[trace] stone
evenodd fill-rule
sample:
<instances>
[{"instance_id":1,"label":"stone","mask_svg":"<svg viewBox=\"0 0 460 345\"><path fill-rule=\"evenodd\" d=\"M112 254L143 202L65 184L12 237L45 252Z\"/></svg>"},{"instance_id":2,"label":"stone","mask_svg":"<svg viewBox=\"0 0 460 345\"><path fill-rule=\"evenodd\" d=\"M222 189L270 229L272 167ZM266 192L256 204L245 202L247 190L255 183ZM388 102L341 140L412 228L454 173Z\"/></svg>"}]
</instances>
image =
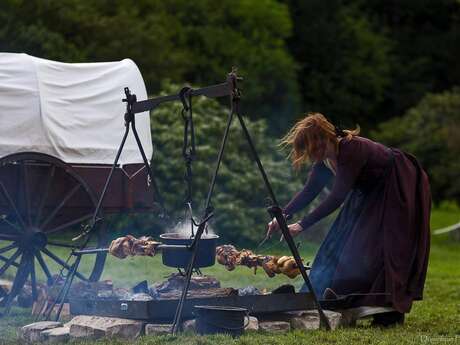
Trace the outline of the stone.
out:
<instances>
[{"instance_id":1,"label":"stone","mask_svg":"<svg viewBox=\"0 0 460 345\"><path fill-rule=\"evenodd\" d=\"M138 338L143 332L143 324L141 321L126 319L106 317L80 315L75 317L65 325L70 328L70 337L80 339L98 339L104 337L114 337L128 339L130 340Z\"/></svg>"},{"instance_id":2,"label":"stone","mask_svg":"<svg viewBox=\"0 0 460 345\"><path fill-rule=\"evenodd\" d=\"M136 293L132 295L131 294L130 300L137 301L150 301L155 299L147 293Z\"/></svg>"},{"instance_id":3,"label":"stone","mask_svg":"<svg viewBox=\"0 0 460 345\"><path fill-rule=\"evenodd\" d=\"M145 335L161 335L170 334L172 326L171 324L147 324L145 327Z\"/></svg>"},{"instance_id":4,"label":"stone","mask_svg":"<svg viewBox=\"0 0 460 345\"><path fill-rule=\"evenodd\" d=\"M69 327L60 327L46 330L41 332L40 335L40 341L48 343L62 343L67 342L70 338L70 331Z\"/></svg>"},{"instance_id":5,"label":"stone","mask_svg":"<svg viewBox=\"0 0 460 345\"><path fill-rule=\"evenodd\" d=\"M324 312L329 321L330 327L331 325L331 330L334 330L341 326L342 318L342 314L339 312L327 310L324 310Z\"/></svg>"},{"instance_id":6,"label":"stone","mask_svg":"<svg viewBox=\"0 0 460 345\"><path fill-rule=\"evenodd\" d=\"M257 318L252 316L249 317L249 323L246 317L245 320L245 324L247 324L244 329L246 331L258 331L259 329L259 322Z\"/></svg>"},{"instance_id":7,"label":"stone","mask_svg":"<svg viewBox=\"0 0 460 345\"><path fill-rule=\"evenodd\" d=\"M11 290L13 283L13 282L8 280L0 279L0 288L3 290L7 293Z\"/></svg>"},{"instance_id":8,"label":"stone","mask_svg":"<svg viewBox=\"0 0 460 345\"><path fill-rule=\"evenodd\" d=\"M317 310L309 310L298 313L290 319L290 322L292 329L311 330L315 330L320 328L320 321L319 314ZM337 328L342 325L342 314L338 312L326 310L322 310L328 319L332 330Z\"/></svg>"},{"instance_id":9,"label":"stone","mask_svg":"<svg viewBox=\"0 0 460 345\"><path fill-rule=\"evenodd\" d=\"M290 320L290 324L292 329L305 330L316 330L320 328L320 321L318 316L316 315L305 315L303 316L294 317Z\"/></svg>"},{"instance_id":10,"label":"stone","mask_svg":"<svg viewBox=\"0 0 460 345\"><path fill-rule=\"evenodd\" d=\"M196 319L191 319L189 320L185 320L182 324L182 330L185 332L190 332L195 333L196 331Z\"/></svg>"},{"instance_id":11,"label":"stone","mask_svg":"<svg viewBox=\"0 0 460 345\"><path fill-rule=\"evenodd\" d=\"M62 325L60 322L48 321L41 321L37 322L24 326L18 330L18 334L19 338L26 342L31 343L40 341L40 336L41 332L55 328L62 327Z\"/></svg>"},{"instance_id":12,"label":"stone","mask_svg":"<svg viewBox=\"0 0 460 345\"><path fill-rule=\"evenodd\" d=\"M259 330L260 330L272 333L282 333L290 331L291 327L289 322L283 321L262 321L264 322L259 322Z\"/></svg>"}]
</instances>

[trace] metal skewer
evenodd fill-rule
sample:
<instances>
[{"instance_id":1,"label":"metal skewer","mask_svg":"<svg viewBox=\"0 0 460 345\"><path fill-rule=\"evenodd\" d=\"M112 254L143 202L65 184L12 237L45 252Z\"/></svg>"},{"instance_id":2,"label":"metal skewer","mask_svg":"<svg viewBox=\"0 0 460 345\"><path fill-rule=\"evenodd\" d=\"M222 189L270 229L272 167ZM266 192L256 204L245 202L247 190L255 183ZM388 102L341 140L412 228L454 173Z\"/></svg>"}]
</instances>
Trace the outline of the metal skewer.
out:
<instances>
[{"instance_id":1,"label":"metal skewer","mask_svg":"<svg viewBox=\"0 0 460 345\"><path fill-rule=\"evenodd\" d=\"M77 256L89 254L94 254L108 252L110 248L95 248L93 249L88 249L73 251L72 255ZM169 245L161 244L154 248L157 250L171 249L176 250L191 250L190 246L188 245Z\"/></svg>"}]
</instances>

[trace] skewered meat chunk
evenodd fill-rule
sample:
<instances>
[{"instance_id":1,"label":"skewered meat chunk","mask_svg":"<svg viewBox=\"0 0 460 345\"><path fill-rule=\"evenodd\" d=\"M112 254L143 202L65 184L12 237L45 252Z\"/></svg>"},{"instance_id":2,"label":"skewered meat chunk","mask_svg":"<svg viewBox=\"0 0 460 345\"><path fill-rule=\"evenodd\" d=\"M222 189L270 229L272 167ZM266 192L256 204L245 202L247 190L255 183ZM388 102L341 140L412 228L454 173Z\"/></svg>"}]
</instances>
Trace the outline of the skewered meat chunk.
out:
<instances>
[{"instance_id":1,"label":"skewered meat chunk","mask_svg":"<svg viewBox=\"0 0 460 345\"><path fill-rule=\"evenodd\" d=\"M131 235L123 236L112 241L109 249L109 253L114 256L118 258L123 259L129 256L154 256L156 248L161 243L155 241L150 237L143 236L138 239Z\"/></svg>"},{"instance_id":2,"label":"skewered meat chunk","mask_svg":"<svg viewBox=\"0 0 460 345\"><path fill-rule=\"evenodd\" d=\"M285 256L279 257L273 256L255 255L252 251L245 249L239 251L232 245L223 245L216 248L216 258L218 262L226 267L229 271L234 270L237 265L244 266L254 269L255 274L257 267L262 267L269 277L273 277L277 274L284 274L290 278L294 278L300 274L300 269L298 268L294 258L290 256Z\"/></svg>"},{"instance_id":3,"label":"skewered meat chunk","mask_svg":"<svg viewBox=\"0 0 460 345\"><path fill-rule=\"evenodd\" d=\"M239 253L233 245L224 245L216 247L216 258L219 263L225 266L228 271L230 271L234 270L237 264L237 260L239 259Z\"/></svg>"},{"instance_id":4,"label":"skewered meat chunk","mask_svg":"<svg viewBox=\"0 0 460 345\"><path fill-rule=\"evenodd\" d=\"M130 255L130 250L132 243L132 236L128 235L128 236L118 238L112 241L110 246L109 249L109 253L114 256L118 258L123 259Z\"/></svg>"}]
</instances>

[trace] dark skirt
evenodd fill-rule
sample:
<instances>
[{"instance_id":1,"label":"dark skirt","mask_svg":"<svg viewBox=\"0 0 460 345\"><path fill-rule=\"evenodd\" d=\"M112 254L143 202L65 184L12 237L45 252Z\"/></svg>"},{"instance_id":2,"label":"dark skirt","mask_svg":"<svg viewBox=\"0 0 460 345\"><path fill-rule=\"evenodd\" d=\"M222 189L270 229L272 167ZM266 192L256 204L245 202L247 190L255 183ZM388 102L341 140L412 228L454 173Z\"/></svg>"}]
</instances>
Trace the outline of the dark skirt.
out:
<instances>
[{"instance_id":1,"label":"dark skirt","mask_svg":"<svg viewBox=\"0 0 460 345\"><path fill-rule=\"evenodd\" d=\"M356 188L350 193L321 246L316 256L310 272L310 278L316 293L320 298L327 287L332 288L337 294L344 295L355 293L377 293L381 295L354 298L352 306L372 305L379 306L391 306L401 313L409 312L413 301L422 299L428 261L430 237L429 225L431 204L431 196L427 176L414 157L399 150L391 149L393 158L389 163L385 173L380 179L367 188ZM305 285L302 290L307 291Z\"/></svg>"}]
</instances>

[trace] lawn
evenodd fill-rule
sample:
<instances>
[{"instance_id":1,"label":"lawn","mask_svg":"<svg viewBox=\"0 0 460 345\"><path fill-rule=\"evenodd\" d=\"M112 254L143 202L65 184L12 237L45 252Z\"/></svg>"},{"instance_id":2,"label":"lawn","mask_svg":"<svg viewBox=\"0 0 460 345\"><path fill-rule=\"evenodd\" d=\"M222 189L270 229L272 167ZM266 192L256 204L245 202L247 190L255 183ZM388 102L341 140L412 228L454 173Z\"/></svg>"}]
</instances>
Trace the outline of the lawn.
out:
<instances>
[{"instance_id":1,"label":"lawn","mask_svg":"<svg viewBox=\"0 0 460 345\"><path fill-rule=\"evenodd\" d=\"M428 276L425 289L425 297L423 301L415 303L411 313L407 315L405 325L389 329L378 329L370 327L369 322L360 322L356 328L340 329L333 332L320 331L302 332L291 332L287 334L274 336L269 334L249 333L237 339L224 336L212 336L202 337L189 335L153 337L143 337L132 344L142 345L153 344L234 344L246 344L250 345L265 344L323 344L327 343L338 344L431 344L435 343L446 344L460 344L460 243L451 241L447 235L433 237ZM122 262L109 257L103 279L113 279L118 286L130 286L139 281L146 279L151 282L159 280L173 271L162 266L159 258L133 258ZM270 289L287 282L281 277L268 279L261 270L256 276L247 268L238 268L232 272L228 272L218 265L204 270L204 273L216 276L224 286L240 287L250 285ZM0 344L19 344L15 335L17 327L31 321L27 310L14 309L11 316L0 320ZM434 210L432 216L432 227L437 228L456 222L460 217L459 209L451 205L443 205ZM301 249L303 256L308 260L314 256L316 245L304 245ZM103 341L84 343L89 345L102 344L128 344L119 340L103 340ZM269 251L280 253L287 251L283 246L277 246ZM302 283L298 278L293 283L298 286Z\"/></svg>"}]
</instances>

